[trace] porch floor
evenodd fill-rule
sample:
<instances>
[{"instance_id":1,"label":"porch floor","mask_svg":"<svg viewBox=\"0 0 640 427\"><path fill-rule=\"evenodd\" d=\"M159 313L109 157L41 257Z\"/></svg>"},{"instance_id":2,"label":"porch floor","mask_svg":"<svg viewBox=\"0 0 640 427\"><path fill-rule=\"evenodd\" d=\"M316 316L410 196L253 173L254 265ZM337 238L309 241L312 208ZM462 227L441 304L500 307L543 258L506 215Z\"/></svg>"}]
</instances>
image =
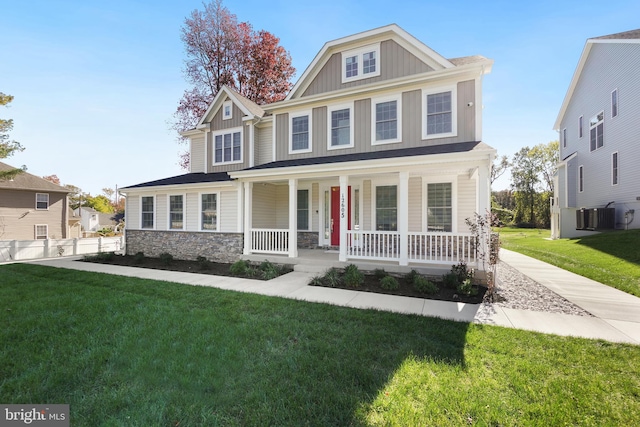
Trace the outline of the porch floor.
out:
<instances>
[{"instance_id":1,"label":"porch floor","mask_svg":"<svg viewBox=\"0 0 640 427\"><path fill-rule=\"evenodd\" d=\"M350 264L355 264L361 271L372 271L376 269L383 269L388 272L393 273L407 273L413 270L428 276L440 276L450 271L452 265L447 263L437 264L411 263L407 266L400 266L397 262L389 261L351 259L344 262L339 262L339 251L330 249L320 248L316 249L298 249L298 258L291 258L286 255L258 254L243 255L242 258L249 261L260 262L267 260L276 264L280 264L291 265L295 271L314 273L321 273L332 267L339 268L343 268Z\"/></svg>"}]
</instances>

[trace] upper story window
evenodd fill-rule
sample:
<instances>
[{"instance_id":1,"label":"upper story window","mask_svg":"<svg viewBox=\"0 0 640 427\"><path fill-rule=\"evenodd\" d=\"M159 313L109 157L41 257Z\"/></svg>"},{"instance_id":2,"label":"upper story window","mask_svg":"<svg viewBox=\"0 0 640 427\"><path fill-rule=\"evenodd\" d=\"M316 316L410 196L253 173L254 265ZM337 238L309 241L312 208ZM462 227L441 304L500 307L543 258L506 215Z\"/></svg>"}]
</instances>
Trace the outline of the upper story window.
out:
<instances>
[{"instance_id":1,"label":"upper story window","mask_svg":"<svg viewBox=\"0 0 640 427\"><path fill-rule=\"evenodd\" d=\"M589 123L590 127L590 151L594 151L602 147L603 147L603 134L604 112L602 111L591 118Z\"/></svg>"},{"instance_id":2,"label":"upper story window","mask_svg":"<svg viewBox=\"0 0 640 427\"><path fill-rule=\"evenodd\" d=\"M218 228L218 202L217 204L218 197L218 193L212 193L208 194L201 194L201 230L208 231L216 231Z\"/></svg>"},{"instance_id":3,"label":"upper story window","mask_svg":"<svg viewBox=\"0 0 640 427\"><path fill-rule=\"evenodd\" d=\"M146 229L154 229L154 196L142 196L141 199L141 228Z\"/></svg>"},{"instance_id":4,"label":"upper story window","mask_svg":"<svg viewBox=\"0 0 640 427\"><path fill-rule=\"evenodd\" d=\"M457 136L457 92L455 86L452 87L428 90L423 90L423 100L424 104L423 115L423 139Z\"/></svg>"},{"instance_id":5,"label":"upper story window","mask_svg":"<svg viewBox=\"0 0 640 427\"><path fill-rule=\"evenodd\" d=\"M386 98L372 99L372 145L399 142L401 139L401 96L390 98Z\"/></svg>"},{"instance_id":6,"label":"upper story window","mask_svg":"<svg viewBox=\"0 0 640 427\"><path fill-rule=\"evenodd\" d=\"M612 176L612 185L615 185L614 186L618 184L618 152L614 152L613 154L612 152L612 160L611 164L612 170L611 174Z\"/></svg>"},{"instance_id":7,"label":"upper story window","mask_svg":"<svg viewBox=\"0 0 640 427\"><path fill-rule=\"evenodd\" d=\"M328 132L329 136L328 147L329 150L334 149L349 148L354 146L353 129L353 109L352 105L341 105L328 108Z\"/></svg>"},{"instance_id":8,"label":"upper story window","mask_svg":"<svg viewBox=\"0 0 640 427\"><path fill-rule=\"evenodd\" d=\"M184 195L169 195L169 229L176 230L180 230L184 228Z\"/></svg>"},{"instance_id":9,"label":"upper story window","mask_svg":"<svg viewBox=\"0 0 640 427\"><path fill-rule=\"evenodd\" d=\"M216 164L225 163L237 163L242 161L242 132L241 127L220 132L214 134L214 161Z\"/></svg>"},{"instance_id":10,"label":"upper story window","mask_svg":"<svg viewBox=\"0 0 640 427\"><path fill-rule=\"evenodd\" d=\"M223 120L227 120L232 118L233 106L232 101L225 101L223 104Z\"/></svg>"},{"instance_id":11,"label":"upper story window","mask_svg":"<svg viewBox=\"0 0 640 427\"><path fill-rule=\"evenodd\" d=\"M312 130L311 112L301 112L299 113L294 113L290 114L289 133L289 142L290 153L298 153L309 152L312 150L311 139L311 128Z\"/></svg>"},{"instance_id":12,"label":"upper story window","mask_svg":"<svg viewBox=\"0 0 640 427\"><path fill-rule=\"evenodd\" d=\"M616 89L612 91L611 96L611 117L614 118L618 115L618 96L617 89Z\"/></svg>"},{"instance_id":13,"label":"upper story window","mask_svg":"<svg viewBox=\"0 0 640 427\"><path fill-rule=\"evenodd\" d=\"M563 147L566 147L567 145L567 130L565 127L562 132L562 135Z\"/></svg>"},{"instance_id":14,"label":"upper story window","mask_svg":"<svg viewBox=\"0 0 640 427\"><path fill-rule=\"evenodd\" d=\"M579 119L579 138L582 138L583 136L583 116L580 116Z\"/></svg>"},{"instance_id":15,"label":"upper story window","mask_svg":"<svg viewBox=\"0 0 640 427\"><path fill-rule=\"evenodd\" d=\"M578 169L578 189L581 194L584 190L584 169L583 165L580 165Z\"/></svg>"},{"instance_id":16,"label":"upper story window","mask_svg":"<svg viewBox=\"0 0 640 427\"><path fill-rule=\"evenodd\" d=\"M380 44L374 44L342 53L342 84L350 81L373 77L380 75L380 66L379 62L380 54Z\"/></svg>"},{"instance_id":17,"label":"upper story window","mask_svg":"<svg viewBox=\"0 0 640 427\"><path fill-rule=\"evenodd\" d=\"M48 210L49 206L49 194L47 193L36 193L36 210Z\"/></svg>"}]
</instances>

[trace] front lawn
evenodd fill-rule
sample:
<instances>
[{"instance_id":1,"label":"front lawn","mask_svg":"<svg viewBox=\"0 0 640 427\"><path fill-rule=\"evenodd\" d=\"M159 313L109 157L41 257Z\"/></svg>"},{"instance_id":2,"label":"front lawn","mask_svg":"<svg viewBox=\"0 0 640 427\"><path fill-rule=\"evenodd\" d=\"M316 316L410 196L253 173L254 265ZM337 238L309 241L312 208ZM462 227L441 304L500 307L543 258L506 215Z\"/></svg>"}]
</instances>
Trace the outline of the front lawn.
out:
<instances>
[{"instance_id":1,"label":"front lawn","mask_svg":"<svg viewBox=\"0 0 640 427\"><path fill-rule=\"evenodd\" d=\"M183 426L424 425L452 426L471 425L575 425L640 425L640 347L570 338L414 316L340 307L178 284L21 264L0 266L0 403L69 403L72 426Z\"/></svg>"},{"instance_id":2,"label":"front lawn","mask_svg":"<svg viewBox=\"0 0 640 427\"><path fill-rule=\"evenodd\" d=\"M501 247L524 254L634 295L640 297L640 229L624 231L607 232L581 238L549 240L550 234L549 230L522 229L504 227L499 229Z\"/></svg>"}]
</instances>

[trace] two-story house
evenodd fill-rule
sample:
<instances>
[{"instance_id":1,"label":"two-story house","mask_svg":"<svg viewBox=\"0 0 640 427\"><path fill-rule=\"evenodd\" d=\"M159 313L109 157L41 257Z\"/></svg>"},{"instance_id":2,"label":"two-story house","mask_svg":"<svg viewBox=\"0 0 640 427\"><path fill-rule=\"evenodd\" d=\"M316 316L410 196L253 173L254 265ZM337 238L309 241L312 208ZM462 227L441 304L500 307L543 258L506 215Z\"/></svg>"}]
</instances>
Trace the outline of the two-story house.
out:
<instances>
[{"instance_id":1,"label":"two-story house","mask_svg":"<svg viewBox=\"0 0 640 427\"><path fill-rule=\"evenodd\" d=\"M249 254L279 254L297 258L299 248L331 248L340 261L364 259L392 261L400 265L419 263L456 263L461 259L473 261L473 250L465 219L490 210L490 168L496 151L482 142L482 84L484 75L490 72L494 61L480 56L445 58L394 24L327 42L283 101L259 106L227 87L219 92L195 129L183 134L190 139L191 173L126 187L126 252L156 255L165 252L190 260L202 255L210 259L232 261Z\"/></svg>"},{"instance_id":2,"label":"two-story house","mask_svg":"<svg viewBox=\"0 0 640 427\"><path fill-rule=\"evenodd\" d=\"M555 178L555 191L552 209L552 238L576 237L594 232L585 230L640 228L640 148L640 37L640 29L587 40L554 126L559 133L560 149L560 161Z\"/></svg>"}]
</instances>

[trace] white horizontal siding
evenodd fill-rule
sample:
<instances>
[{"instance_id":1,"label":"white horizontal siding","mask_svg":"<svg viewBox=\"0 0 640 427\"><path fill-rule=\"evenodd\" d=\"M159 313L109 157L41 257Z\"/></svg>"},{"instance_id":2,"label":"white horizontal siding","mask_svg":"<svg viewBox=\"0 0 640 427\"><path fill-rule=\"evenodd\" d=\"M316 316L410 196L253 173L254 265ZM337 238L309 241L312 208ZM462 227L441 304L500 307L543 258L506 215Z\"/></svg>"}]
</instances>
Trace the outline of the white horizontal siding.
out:
<instances>
[{"instance_id":1,"label":"white horizontal siding","mask_svg":"<svg viewBox=\"0 0 640 427\"><path fill-rule=\"evenodd\" d=\"M467 178L469 176L462 175L457 178L457 232L465 233L469 231L466 221L467 218L473 219L476 212L476 180ZM486 212L477 212L482 216L486 214Z\"/></svg>"},{"instance_id":2,"label":"white horizontal siding","mask_svg":"<svg viewBox=\"0 0 640 427\"><path fill-rule=\"evenodd\" d=\"M168 198L167 194L156 194L156 229L159 230L168 230Z\"/></svg>"},{"instance_id":3,"label":"white horizontal siding","mask_svg":"<svg viewBox=\"0 0 640 427\"><path fill-rule=\"evenodd\" d=\"M187 193L186 198L186 229L190 231L199 231L199 193Z\"/></svg>"},{"instance_id":4,"label":"white horizontal siding","mask_svg":"<svg viewBox=\"0 0 640 427\"><path fill-rule=\"evenodd\" d=\"M408 187L409 195L408 197L409 201L409 210L408 214L409 218L409 232L418 232L422 231L422 179L419 177L410 177Z\"/></svg>"},{"instance_id":5,"label":"white horizontal siding","mask_svg":"<svg viewBox=\"0 0 640 427\"><path fill-rule=\"evenodd\" d=\"M219 210L220 214L220 232L238 232L238 220L237 220L240 210L238 206L238 196L236 191L224 191L220 193L220 206Z\"/></svg>"},{"instance_id":6,"label":"white horizontal siding","mask_svg":"<svg viewBox=\"0 0 640 427\"><path fill-rule=\"evenodd\" d=\"M190 165L190 170L192 173L201 172L205 172L205 134L192 137L191 138Z\"/></svg>"},{"instance_id":7,"label":"white horizontal siding","mask_svg":"<svg viewBox=\"0 0 640 427\"><path fill-rule=\"evenodd\" d=\"M255 149L255 156L254 160L256 165L259 165L271 162L273 159L273 154L272 156L273 148L272 144L273 140L273 130L272 126L266 126L268 127L256 128Z\"/></svg>"},{"instance_id":8,"label":"white horizontal siding","mask_svg":"<svg viewBox=\"0 0 640 427\"><path fill-rule=\"evenodd\" d=\"M136 195L130 195L126 198L126 202L125 219L126 227L132 229L140 229L140 196Z\"/></svg>"}]
</instances>

